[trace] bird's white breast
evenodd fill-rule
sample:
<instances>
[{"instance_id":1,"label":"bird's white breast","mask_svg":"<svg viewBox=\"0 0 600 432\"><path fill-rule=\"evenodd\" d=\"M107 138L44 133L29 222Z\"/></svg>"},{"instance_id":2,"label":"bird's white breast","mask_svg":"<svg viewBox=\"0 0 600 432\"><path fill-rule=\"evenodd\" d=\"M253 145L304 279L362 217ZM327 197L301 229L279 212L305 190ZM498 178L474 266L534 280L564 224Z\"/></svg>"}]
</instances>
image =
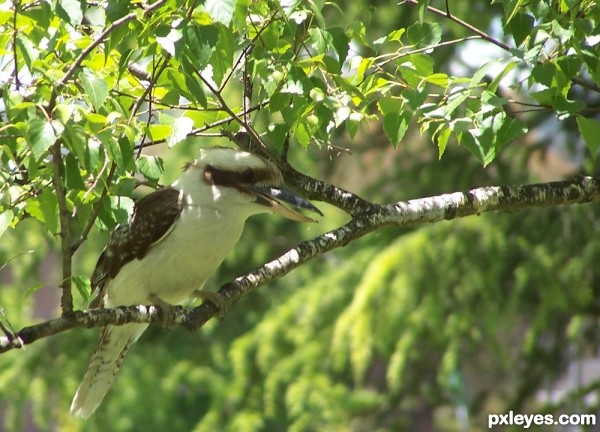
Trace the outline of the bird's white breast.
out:
<instances>
[{"instance_id":1,"label":"bird's white breast","mask_svg":"<svg viewBox=\"0 0 600 432\"><path fill-rule=\"evenodd\" d=\"M171 304L177 304L187 299L193 291L201 289L206 280L210 277L239 239L243 230L246 215L234 211L226 212L212 208L189 206L183 209L183 213L170 233L152 247L142 260L136 259L124 265L115 278L108 282L107 297L105 301L106 307L152 303L149 298L150 293Z\"/></svg>"}]
</instances>

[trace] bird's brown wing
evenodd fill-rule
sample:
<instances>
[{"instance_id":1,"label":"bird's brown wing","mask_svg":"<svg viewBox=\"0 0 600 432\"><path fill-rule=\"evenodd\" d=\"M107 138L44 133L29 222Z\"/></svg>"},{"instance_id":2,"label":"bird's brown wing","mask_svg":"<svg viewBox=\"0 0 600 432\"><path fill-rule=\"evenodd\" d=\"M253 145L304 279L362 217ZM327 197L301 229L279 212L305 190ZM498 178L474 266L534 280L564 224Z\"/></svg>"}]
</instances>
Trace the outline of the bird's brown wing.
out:
<instances>
[{"instance_id":1,"label":"bird's brown wing","mask_svg":"<svg viewBox=\"0 0 600 432\"><path fill-rule=\"evenodd\" d=\"M153 245L169 234L174 225L180 217L183 203L179 191L171 187L167 187L153 192L137 201L132 215L127 223L118 225L111 234L107 245L101 254L90 279L93 297L89 305L90 308L102 307L105 287L107 282L116 276L124 265L135 259L142 259Z\"/></svg>"}]
</instances>

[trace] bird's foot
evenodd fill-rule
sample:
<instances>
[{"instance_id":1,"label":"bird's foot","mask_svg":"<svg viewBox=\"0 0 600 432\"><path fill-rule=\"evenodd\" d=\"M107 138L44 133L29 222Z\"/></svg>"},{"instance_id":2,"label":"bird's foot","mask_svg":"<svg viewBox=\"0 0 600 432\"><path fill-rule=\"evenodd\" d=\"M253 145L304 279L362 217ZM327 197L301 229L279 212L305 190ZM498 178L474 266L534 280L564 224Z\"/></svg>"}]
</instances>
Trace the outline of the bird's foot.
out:
<instances>
[{"instance_id":1,"label":"bird's foot","mask_svg":"<svg viewBox=\"0 0 600 432\"><path fill-rule=\"evenodd\" d=\"M218 311L218 316L221 321L225 317L227 313L228 307L227 301L223 295L217 292L199 290L195 290L192 294L193 297L199 298L204 302L210 302L215 305Z\"/></svg>"},{"instance_id":2,"label":"bird's foot","mask_svg":"<svg viewBox=\"0 0 600 432\"><path fill-rule=\"evenodd\" d=\"M174 321L175 315L173 305L163 300L155 294L150 294L149 299L155 305L160 307L163 313L163 326L167 329L171 327Z\"/></svg>"}]
</instances>

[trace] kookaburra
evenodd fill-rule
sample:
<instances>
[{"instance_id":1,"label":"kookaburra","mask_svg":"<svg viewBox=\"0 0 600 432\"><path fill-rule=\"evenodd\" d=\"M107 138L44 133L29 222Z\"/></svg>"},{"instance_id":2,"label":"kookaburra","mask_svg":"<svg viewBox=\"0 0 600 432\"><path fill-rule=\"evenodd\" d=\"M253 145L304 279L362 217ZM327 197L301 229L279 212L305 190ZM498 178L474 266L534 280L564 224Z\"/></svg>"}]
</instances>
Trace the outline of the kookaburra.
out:
<instances>
[{"instance_id":1,"label":"kookaburra","mask_svg":"<svg viewBox=\"0 0 600 432\"><path fill-rule=\"evenodd\" d=\"M171 186L156 191L139 200L129 221L116 227L99 259L91 278L91 286L95 296L89 307L111 307L144 304L158 304L164 308L184 301L195 294L221 263L240 237L247 217L263 212L274 212L295 221L313 221L288 207L283 203L321 213L306 200L283 186L282 174L274 164L252 154L229 148L202 149L199 158L187 166L180 179ZM100 341L71 405L71 414L87 418L97 409L111 385L129 348L147 328L148 324L128 324L120 326L107 326L102 329Z\"/></svg>"}]
</instances>

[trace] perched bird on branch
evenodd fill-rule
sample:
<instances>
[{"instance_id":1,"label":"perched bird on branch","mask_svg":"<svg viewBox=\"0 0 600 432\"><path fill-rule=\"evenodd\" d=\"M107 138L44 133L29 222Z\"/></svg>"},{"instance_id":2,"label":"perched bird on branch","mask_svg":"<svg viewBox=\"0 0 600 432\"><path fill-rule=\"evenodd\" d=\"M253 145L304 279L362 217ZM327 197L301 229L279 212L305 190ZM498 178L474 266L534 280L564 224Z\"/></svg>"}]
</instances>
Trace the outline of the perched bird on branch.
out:
<instances>
[{"instance_id":1,"label":"perched bird on branch","mask_svg":"<svg viewBox=\"0 0 600 432\"><path fill-rule=\"evenodd\" d=\"M274 164L253 154L229 148L202 149L199 158L186 166L181 178L171 186L156 191L139 200L128 222L117 226L111 235L108 244L100 256L91 278L92 291L95 295L89 307L111 307L144 304L154 304L161 307L167 318L171 305L178 304L193 296L211 301L222 310L226 306L219 294L199 291L240 238L246 219L252 215L264 212L273 212L295 221L314 221L287 206L306 209L321 214L311 203L284 186L281 173ZM144 332L149 324L128 324L120 326L107 326L102 329L100 341L71 405L71 414L87 418L95 412L111 385L129 348Z\"/></svg>"}]
</instances>

